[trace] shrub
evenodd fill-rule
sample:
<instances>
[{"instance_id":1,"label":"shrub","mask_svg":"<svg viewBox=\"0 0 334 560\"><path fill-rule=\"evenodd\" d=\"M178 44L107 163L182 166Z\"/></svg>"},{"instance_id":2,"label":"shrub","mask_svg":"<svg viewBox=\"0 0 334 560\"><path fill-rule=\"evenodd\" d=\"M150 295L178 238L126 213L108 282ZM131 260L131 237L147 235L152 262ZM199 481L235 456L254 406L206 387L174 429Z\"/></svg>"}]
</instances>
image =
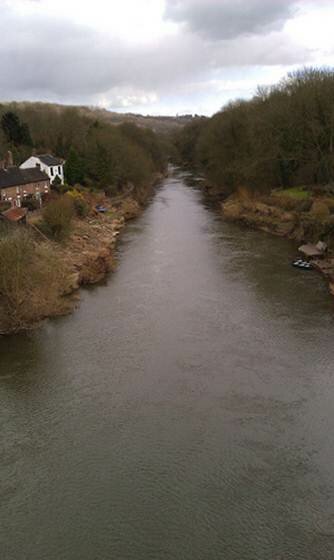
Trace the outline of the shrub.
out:
<instances>
[{"instance_id":1,"label":"shrub","mask_svg":"<svg viewBox=\"0 0 334 560\"><path fill-rule=\"evenodd\" d=\"M8 228L7 231L3 230L0 240L0 296L4 297L10 306L17 309L24 300L22 289L27 273L27 268L31 262L33 249L32 239L25 230L16 229L11 231Z\"/></svg>"},{"instance_id":2,"label":"shrub","mask_svg":"<svg viewBox=\"0 0 334 560\"><path fill-rule=\"evenodd\" d=\"M324 201L317 200L313 202L310 212L314 215L313 216L320 220L326 220L329 216L330 215L330 211L327 205Z\"/></svg>"},{"instance_id":3,"label":"shrub","mask_svg":"<svg viewBox=\"0 0 334 560\"><path fill-rule=\"evenodd\" d=\"M114 197L120 194L118 190L116 185L110 185L104 187L104 192L107 197Z\"/></svg>"},{"instance_id":4,"label":"shrub","mask_svg":"<svg viewBox=\"0 0 334 560\"><path fill-rule=\"evenodd\" d=\"M22 200L22 207L26 208L30 211L32 211L36 210L40 208L40 204L38 200L31 195L28 196Z\"/></svg>"},{"instance_id":5,"label":"shrub","mask_svg":"<svg viewBox=\"0 0 334 560\"><path fill-rule=\"evenodd\" d=\"M77 216L81 218L82 218L86 217L89 213L90 209L90 206L86 201L83 195L76 189L71 189L73 190L68 191L67 196L69 196L72 201L74 210Z\"/></svg>"},{"instance_id":6,"label":"shrub","mask_svg":"<svg viewBox=\"0 0 334 560\"><path fill-rule=\"evenodd\" d=\"M7 210L11 207L11 203L10 202L2 201L4 202L0 202L0 213L1 213Z\"/></svg>"},{"instance_id":7,"label":"shrub","mask_svg":"<svg viewBox=\"0 0 334 560\"><path fill-rule=\"evenodd\" d=\"M330 214L334 214L334 199L333 197L329 197L323 200L323 201L326 205L327 206L330 213Z\"/></svg>"},{"instance_id":8,"label":"shrub","mask_svg":"<svg viewBox=\"0 0 334 560\"><path fill-rule=\"evenodd\" d=\"M51 313L61 311L60 306L63 305L61 297L66 279L65 270L52 248L48 244L37 245L32 235L27 229L20 227L0 228L0 291L1 327L7 329L19 329L27 325L32 321L41 319Z\"/></svg>"},{"instance_id":9,"label":"shrub","mask_svg":"<svg viewBox=\"0 0 334 560\"><path fill-rule=\"evenodd\" d=\"M302 201L300 201L300 203L299 210L302 212L309 212L311 209L313 204L313 200L310 198Z\"/></svg>"},{"instance_id":10,"label":"shrub","mask_svg":"<svg viewBox=\"0 0 334 560\"><path fill-rule=\"evenodd\" d=\"M42 228L45 233L57 241L60 241L66 238L70 232L71 223L74 213L73 203L70 197L65 195L51 202L44 208L42 216L43 220Z\"/></svg>"},{"instance_id":11,"label":"shrub","mask_svg":"<svg viewBox=\"0 0 334 560\"><path fill-rule=\"evenodd\" d=\"M75 198L73 202L75 211L77 216L81 218L82 218L86 217L89 213L90 211L90 207L83 198Z\"/></svg>"}]
</instances>

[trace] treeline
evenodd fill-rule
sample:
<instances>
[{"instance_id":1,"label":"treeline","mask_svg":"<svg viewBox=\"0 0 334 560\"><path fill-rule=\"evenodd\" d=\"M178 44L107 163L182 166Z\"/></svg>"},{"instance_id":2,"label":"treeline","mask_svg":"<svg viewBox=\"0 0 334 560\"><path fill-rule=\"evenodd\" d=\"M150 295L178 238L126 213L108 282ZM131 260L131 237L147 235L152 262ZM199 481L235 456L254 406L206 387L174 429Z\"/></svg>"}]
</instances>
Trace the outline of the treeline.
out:
<instances>
[{"instance_id":1,"label":"treeline","mask_svg":"<svg viewBox=\"0 0 334 560\"><path fill-rule=\"evenodd\" d=\"M238 100L228 105L210 119L199 119L185 128L176 136L175 141L179 160L189 165L201 168L211 182L226 193L230 193L242 187L256 191L268 192L275 188L282 188L300 185L327 184L334 180L334 69L304 69L289 75L277 85L258 89L256 95L249 101Z\"/></svg>"},{"instance_id":2,"label":"treeline","mask_svg":"<svg viewBox=\"0 0 334 560\"><path fill-rule=\"evenodd\" d=\"M65 172L67 182L72 185L79 183L86 186L106 190L112 194L119 191L128 183L132 183L136 186L141 186L151 179L153 173L163 170L165 165L164 147L161 141L151 130L138 127L130 123L114 126L86 115L80 108L54 106L50 104L34 103L12 103L0 105L0 158L8 149L12 150L15 163L19 164L35 150L39 153L51 153L66 160Z\"/></svg>"}]
</instances>

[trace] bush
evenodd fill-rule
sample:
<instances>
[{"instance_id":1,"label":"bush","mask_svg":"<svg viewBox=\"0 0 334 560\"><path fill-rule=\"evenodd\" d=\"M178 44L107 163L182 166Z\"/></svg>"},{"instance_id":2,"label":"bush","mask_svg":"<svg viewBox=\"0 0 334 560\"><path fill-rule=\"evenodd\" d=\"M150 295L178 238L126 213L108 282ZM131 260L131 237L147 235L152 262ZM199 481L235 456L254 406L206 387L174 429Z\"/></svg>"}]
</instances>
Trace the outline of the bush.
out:
<instances>
[{"instance_id":1,"label":"bush","mask_svg":"<svg viewBox=\"0 0 334 560\"><path fill-rule=\"evenodd\" d=\"M66 183L63 184L59 183L55 184L55 182L51 184L51 191L52 191L61 195L64 194L66 194L72 188Z\"/></svg>"},{"instance_id":2,"label":"bush","mask_svg":"<svg viewBox=\"0 0 334 560\"><path fill-rule=\"evenodd\" d=\"M334 214L334 199L333 197L329 197L323 200L323 201L326 205L327 206L330 213L330 214Z\"/></svg>"},{"instance_id":3,"label":"bush","mask_svg":"<svg viewBox=\"0 0 334 560\"><path fill-rule=\"evenodd\" d=\"M1 213L7 210L11 207L11 203L10 202L2 201L4 202L0 202L0 213Z\"/></svg>"},{"instance_id":4,"label":"bush","mask_svg":"<svg viewBox=\"0 0 334 560\"><path fill-rule=\"evenodd\" d=\"M299 210L302 212L309 212L311 209L313 204L313 200L310 198L302 201L300 201L300 203Z\"/></svg>"},{"instance_id":5,"label":"bush","mask_svg":"<svg viewBox=\"0 0 334 560\"><path fill-rule=\"evenodd\" d=\"M322 201L317 201L317 200L313 202L310 212L314 215L313 216L320 220L325 220L329 217L330 213L330 211L326 203Z\"/></svg>"},{"instance_id":6,"label":"bush","mask_svg":"<svg viewBox=\"0 0 334 560\"><path fill-rule=\"evenodd\" d=\"M19 329L27 325L32 321L41 319L51 313L57 312L62 304L61 295L66 278L64 267L50 246L46 244L36 245L33 236L27 229L21 227L1 228L0 235L0 308L1 328L6 330Z\"/></svg>"},{"instance_id":7,"label":"bush","mask_svg":"<svg viewBox=\"0 0 334 560\"><path fill-rule=\"evenodd\" d=\"M88 215L90 211L90 207L87 203L83 198L77 198L73 200L74 209L76 213L76 214L79 218L83 218L87 216Z\"/></svg>"},{"instance_id":8,"label":"bush","mask_svg":"<svg viewBox=\"0 0 334 560\"><path fill-rule=\"evenodd\" d=\"M67 196L69 196L72 201L74 210L76 214L79 218L83 218L87 216L88 215L90 210L90 206L86 201L83 195L76 189L71 189L73 190L68 191Z\"/></svg>"},{"instance_id":9,"label":"bush","mask_svg":"<svg viewBox=\"0 0 334 560\"><path fill-rule=\"evenodd\" d=\"M51 202L44 208L42 216L43 218L42 228L45 233L57 241L60 241L64 239L70 234L71 222L74 215L74 210L73 203L69 196L65 195Z\"/></svg>"},{"instance_id":10,"label":"bush","mask_svg":"<svg viewBox=\"0 0 334 560\"><path fill-rule=\"evenodd\" d=\"M31 195L28 196L22 200L22 207L26 208L30 211L32 211L36 210L40 208L40 204L38 200Z\"/></svg>"},{"instance_id":11,"label":"bush","mask_svg":"<svg viewBox=\"0 0 334 560\"><path fill-rule=\"evenodd\" d=\"M120 194L120 192L116 185L110 185L104 187L104 192L106 196L111 198L116 196Z\"/></svg>"}]
</instances>

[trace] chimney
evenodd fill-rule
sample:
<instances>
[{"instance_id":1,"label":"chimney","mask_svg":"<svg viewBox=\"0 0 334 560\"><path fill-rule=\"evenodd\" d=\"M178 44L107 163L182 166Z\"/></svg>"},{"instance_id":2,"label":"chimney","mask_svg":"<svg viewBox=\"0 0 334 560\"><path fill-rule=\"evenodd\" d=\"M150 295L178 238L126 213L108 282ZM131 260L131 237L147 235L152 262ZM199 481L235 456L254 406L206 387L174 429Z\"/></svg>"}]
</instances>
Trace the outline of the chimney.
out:
<instances>
[{"instance_id":1,"label":"chimney","mask_svg":"<svg viewBox=\"0 0 334 560\"><path fill-rule=\"evenodd\" d=\"M9 150L8 150L5 156L4 161L4 165L5 169L7 169L14 166L13 159L13 155L11 151Z\"/></svg>"}]
</instances>

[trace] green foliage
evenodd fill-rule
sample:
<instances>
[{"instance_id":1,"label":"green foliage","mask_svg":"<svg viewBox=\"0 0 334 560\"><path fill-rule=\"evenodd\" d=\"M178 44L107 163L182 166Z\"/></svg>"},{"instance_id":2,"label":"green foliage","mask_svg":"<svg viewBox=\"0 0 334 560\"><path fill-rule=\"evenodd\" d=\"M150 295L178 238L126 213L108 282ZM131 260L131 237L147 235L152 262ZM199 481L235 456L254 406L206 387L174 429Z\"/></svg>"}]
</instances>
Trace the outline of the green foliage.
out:
<instances>
[{"instance_id":1,"label":"green foliage","mask_svg":"<svg viewBox=\"0 0 334 560\"><path fill-rule=\"evenodd\" d=\"M186 163L193 166L198 165L198 141L201 135L204 131L209 120L205 118L199 118L182 129L179 133L174 136L174 143L176 150L176 158L181 163Z\"/></svg>"},{"instance_id":2,"label":"green foliage","mask_svg":"<svg viewBox=\"0 0 334 560\"><path fill-rule=\"evenodd\" d=\"M59 175L56 175L56 176L52 182L52 185L56 187L56 188L61 186L62 184L61 177L60 179Z\"/></svg>"},{"instance_id":3,"label":"green foliage","mask_svg":"<svg viewBox=\"0 0 334 560\"><path fill-rule=\"evenodd\" d=\"M292 188L281 190L276 191L274 194L277 196L285 196L298 200L307 200L311 195L310 191L305 190L301 187L292 187Z\"/></svg>"},{"instance_id":4,"label":"green foliage","mask_svg":"<svg viewBox=\"0 0 334 560\"><path fill-rule=\"evenodd\" d=\"M83 108L63 107L40 103L11 103L0 106L0 120L5 118L7 135L0 126L0 155L11 147L15 162L19 163L31 155L31 147L25 146L22 142L27 142L27 134L29 129L34 140L34 147L37 153L51 153L66 160L65 169L65 177L69 185L82 184L95 189L110 190L117 194L130 182L139 187L150 181L154 172L160 172L166 167L166 142L161 140L150 130L138 127L130 123L114 126L99 117L99 113L90 115ZM55 185L55 191L63 192L59 185ZM20 123L27 123L28 129ZM13 115L8 119L5 115Z\"/></svg>"},{"instance_id":5,"label":"green foliage","mask_svg":"<svg viewBox=\"0 0 334 560\"><path fill-rule=\"evenodd\" d=\"M31 195L29 195L22 200L22 207L28 208L29 211L33 211L38 209L40 208L40 204L38 200Z\"/></svg>"},{"instance_id":6,"label":"green foliage","mask_svg":"<svg viewBox=\"0 0 334 560\"><path fill-rule=\"evenodd\" d=\"M75 189L68 191L67 195L72 201L74 210L76 214L79 218L83 218L87 216L89 214L90 210L90 206L86 201L84 197L80 192Z\"/></svg>"},{"instance_id":7,"label":"green foliage","mask_svg":"<svg viewBox=\"0 0 334 560\"><path fill-rule=\"evenodd\" d=\"M249 101L237 101L228 105L209 120L197 121L186 127L175 140L179 155L185 163L199 165L213 183L225 193L233 192L244 186L256 192L269 192L274 188L288 189L300 185L327 184L334 180L334 70L328 69L317 70L312 68L302 70L289 75L276 86L267 88L259 88L254 98ZM306 195L294 192L296 196L302 197Z\"/></svg>"},{"instance_id":8,"label":"green foliage","mask_svg":"<svg viewBox=\"0 0 334 560\"><path fill-rule=\"evenodd\" d=\"M1 122L1 127L8 143L12 143L16 146L23 145L28 146L32 146L32 141L29 128L27 124L21 122L17 114L11 111L8 111L2 115Z\"/></svg>"},{"instance_id":9,"label":"green foliage","mask_svg":"<svg viewBox=\"0 0 334 560\"><path fill-rule=\"evenodd\" d=\"M7 201L0 201L0 213L1 213L7 210L11 207L11 203Z\"/></svg>"},{"instance_id":10,"label":"green foliage","mask_svg":"<svg viewBox=\"0 0 334 560\"><path fill-rule=\"evenodd\" d=\"M83 198L75 198L73 201L74 209L76 214L79 218L83 218L87 216L88 215L90 211L90 207L87 203Z\"/></svg>"},{"instance_id":11,"label":"green foliage","mask_svg":"<svg viewBox=\"0 0 334 560\"><path fill-rule=\"evenodd\" d=\"M71 185L75 185L77 183L81 183L84 178L84 164L82 158L78 154L74 148L71 148L67 157L64 169L65 177L66 181Z\"/></svg>"},{"instance_id":12,"label":"green foliage","mask_svg":"<svg viewBox=\"0 0 334 560\"><path fill-rule=\"evenodd\" d=\"M57 241L62 241L69 235L71 227L71 223L74 213L73 203L70 197L66 195L64 195L52 201L43 208L41 230L52 238Z\"/></svg>"}]
</instances>

